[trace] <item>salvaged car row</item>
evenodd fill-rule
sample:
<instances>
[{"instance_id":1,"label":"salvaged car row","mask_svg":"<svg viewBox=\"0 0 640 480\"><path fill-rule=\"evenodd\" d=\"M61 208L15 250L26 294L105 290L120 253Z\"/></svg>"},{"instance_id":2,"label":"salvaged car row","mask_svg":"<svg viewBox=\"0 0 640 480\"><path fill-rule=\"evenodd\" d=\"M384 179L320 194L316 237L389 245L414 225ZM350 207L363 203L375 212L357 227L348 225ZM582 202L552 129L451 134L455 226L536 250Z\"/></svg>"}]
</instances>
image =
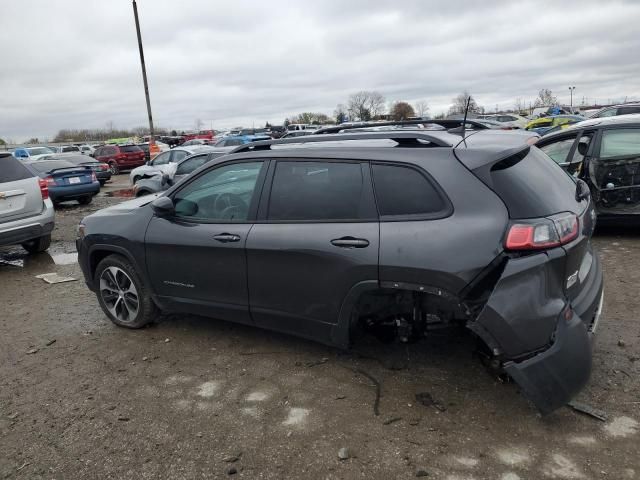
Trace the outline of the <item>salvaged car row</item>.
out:
<instances>
[{"instance_id":1,"label":"salvaged car row","mask_svg":"<svg viewBox=\"0 0 640 480\"><path fill-rule=\"evenodd\" d=\"M29 252L47 249L53 224L52 203L72 199L87 202L115 170L99 159L114 156L137 158L126 165L136 200L105 209L84 219L78 228L79 263L105 314L116 324L137 329L151 321L158 312L186 312L282 331L346 349L364 333L401 341L416 340L443 326L464 326L480 340L482 357L496 372L510 375L541 412L548 413L569 401L588 382L591 366L591 343L602 310L603 284L600 263L589 242L597 221L633 221L639 212L640 114L591 119L550 129L541 136L532 130L495 128L484 119L361 123L299 131L309 134L272 140L262 136L225 137L230 145L197 144L169 149L145 162L138 151L125 145L99 147L94 159L70 154L17 160L7 156L0 161L12 163L13 178L0 178L0 244L22 244ZM24 220L37 210L45 213L39 221ZM38 194L38 202L27 200Z\"/></svg>"}]
</instances>

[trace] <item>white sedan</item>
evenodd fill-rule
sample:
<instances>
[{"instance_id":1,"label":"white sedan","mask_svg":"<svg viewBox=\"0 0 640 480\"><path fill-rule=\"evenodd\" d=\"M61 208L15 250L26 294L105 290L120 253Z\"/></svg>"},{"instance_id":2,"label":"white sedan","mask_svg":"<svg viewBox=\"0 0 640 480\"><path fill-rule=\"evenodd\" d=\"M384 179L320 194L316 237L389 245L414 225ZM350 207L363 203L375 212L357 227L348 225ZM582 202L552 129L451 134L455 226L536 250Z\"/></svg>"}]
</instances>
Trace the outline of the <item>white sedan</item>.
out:
<instances>
[{"instance_id":1,"label":"white sedan","mask_svg":"<svg viewBox=\"0 0 640 480\"><path fill-rule=\"evenodd\" d=\"M187 157L196 153L214 150L210 147L201 145L190 147L177 147L168 151L161 152L146 164L133 169L130 173L130 181L133 186L141 179L152 177L160 172L164 172L169 165L180 161Z\"/></svg>"}]
</instances>

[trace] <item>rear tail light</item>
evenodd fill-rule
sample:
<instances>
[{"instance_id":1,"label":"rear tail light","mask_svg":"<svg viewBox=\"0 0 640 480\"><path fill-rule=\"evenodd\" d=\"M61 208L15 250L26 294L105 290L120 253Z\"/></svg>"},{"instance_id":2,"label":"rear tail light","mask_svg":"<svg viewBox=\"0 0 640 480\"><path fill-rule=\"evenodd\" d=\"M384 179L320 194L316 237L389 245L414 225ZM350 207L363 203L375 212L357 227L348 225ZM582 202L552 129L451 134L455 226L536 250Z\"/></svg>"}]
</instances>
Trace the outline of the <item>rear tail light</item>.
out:
<instances>
[{"instance_id":1,"label":"rear tail light","mask_svg":"<svg viewBox=\"0 0 640 480\"><path fill-rule=\"evenodd\" d=\"M44 180L46 183L48 187L57 185L56 184L56 182L54 178L50 176L46 176Z\"/></svg>"},{"instance_id":2,"label":"rear tail light","mask_svg":"<svg viewBox=\"0 0 640 480\"><path fill-rule=\"evenodd\" d=\"M521 221L512 224L509 229L505 243L506 250L537 250L551 248L563 245L568 243L575 239L578 235L579 225L578 217L572 213L562 213L548 218L544 218Z\"/></svg>"},{"instance_id":3,"label":"rear tail light","mask_svg":"<svg viewBox=\"0 0 640 480\"><path fill-rule=\"evenodd\" d=\"M96 182L97 181L97 177L95 172L92 172L91 174L91 178L92 182Z\"/></svg>"},{"instance_id":4,"label":"rear tail light","mask_svg":"<svg viewBox=\"0 0 640 480\"><path fill-rule=\"evenodd\" d=\"M49 198L48 184L46 180L41 178L38 179L38 180L41 193L42 199L45 200Z\"/></svg>"}]
</instances>

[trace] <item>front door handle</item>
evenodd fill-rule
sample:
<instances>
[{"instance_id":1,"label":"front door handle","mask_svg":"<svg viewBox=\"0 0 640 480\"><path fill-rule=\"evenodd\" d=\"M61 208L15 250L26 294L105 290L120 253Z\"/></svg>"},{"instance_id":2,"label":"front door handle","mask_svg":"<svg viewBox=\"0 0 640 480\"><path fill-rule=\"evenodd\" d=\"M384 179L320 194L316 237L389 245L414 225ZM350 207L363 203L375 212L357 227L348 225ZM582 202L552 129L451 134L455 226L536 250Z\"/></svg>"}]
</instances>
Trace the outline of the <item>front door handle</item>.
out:
<instances>
[{"instance_id":1,"label":"front door handle","mask_svg":"<svg viewBox=\"0 0 640 480\"><path fill-rule=\"evenodd\" d=\"M224 234L219 234L214 236L213 238L218 241L224 243L236 242L240 241L241 237L237 235L233 234L223 233Z\"/></svg>"},{"instance_id":2,"label":"front door handle","mask_svg":"<svg viewBox=\"0 0 640 480\"><path fill-rule=\"evenodd\" d=\"M369 246L369 241L365 239L357 238L348 236L337 239L331 240L331 244L338 247L345 248L365 248Z\"/></svg>"}]
</instances>

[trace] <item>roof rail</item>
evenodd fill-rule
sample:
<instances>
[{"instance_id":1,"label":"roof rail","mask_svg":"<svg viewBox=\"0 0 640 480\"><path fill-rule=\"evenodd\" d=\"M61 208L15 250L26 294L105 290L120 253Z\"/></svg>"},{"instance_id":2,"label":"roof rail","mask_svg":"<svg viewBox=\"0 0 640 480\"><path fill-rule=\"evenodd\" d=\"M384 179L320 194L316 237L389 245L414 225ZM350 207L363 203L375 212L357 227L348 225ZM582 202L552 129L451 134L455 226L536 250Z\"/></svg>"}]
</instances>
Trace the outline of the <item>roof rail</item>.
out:
<instances>
[{"instance_id":1,"label":"roof rail","mask_svg":"<svg viewBox=\"0 0 640 480\"><path fill-rule=\"evenodd\" d=\"M428 146L421 142L429 142L433 145L440 147L453 147L452 143L447 142L443 139L436 136L425 133L413 131L390 131L386 132L373 132L353 133L343 134L338 137L333 135L313 135L265 141L255 141L239 146L231 151L230 154L254 150L269 150L274 145L330 142L356 140L371 140L386 139L394 141L399 145L413 147Z\"/></svg>"},{"instance_id":2,"label":"roof rail","mask_svg":"<svg viewBox=\"0 0 640 480\"><path fill-rule=\"evenodd\" d=\"M428 124L440 125L446 129L455 129L461 127L463 123L463 119L455 119L423 120L418 120L391 121L379 122L357 122L347 125L337 125L333 127L325 127L317 130L312 134L326 134L339 133L345 130L389 126L406 126ZM467 119L464 123L480 129L489 129L486 125L473 119Z\"/></svg>"}]
</instances>

